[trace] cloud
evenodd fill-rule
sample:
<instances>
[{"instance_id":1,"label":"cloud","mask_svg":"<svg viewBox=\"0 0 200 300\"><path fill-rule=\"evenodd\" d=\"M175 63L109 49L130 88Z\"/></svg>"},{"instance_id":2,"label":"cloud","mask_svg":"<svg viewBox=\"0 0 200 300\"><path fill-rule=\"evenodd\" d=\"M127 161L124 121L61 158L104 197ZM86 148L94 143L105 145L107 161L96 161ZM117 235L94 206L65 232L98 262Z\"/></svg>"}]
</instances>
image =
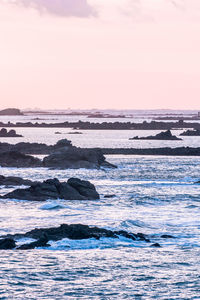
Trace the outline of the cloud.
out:
<instances>
[{"instance_id":1,"label":"cloud","mask_svg":"<svg viewBox=\"0 0 200 300\"><path fill-rule=\"evenodd\" d=\"M71 16L82 17L87 17L95 15L95 11L93 7L92 6L88 4L87 0L18 0L12 1L14 0L9 0L6 2L11 3L13 3L25 6L26 7L32 7L43 13L44 12L50 13L59 16L67 17Z\"/></svg>"}]
</instances>

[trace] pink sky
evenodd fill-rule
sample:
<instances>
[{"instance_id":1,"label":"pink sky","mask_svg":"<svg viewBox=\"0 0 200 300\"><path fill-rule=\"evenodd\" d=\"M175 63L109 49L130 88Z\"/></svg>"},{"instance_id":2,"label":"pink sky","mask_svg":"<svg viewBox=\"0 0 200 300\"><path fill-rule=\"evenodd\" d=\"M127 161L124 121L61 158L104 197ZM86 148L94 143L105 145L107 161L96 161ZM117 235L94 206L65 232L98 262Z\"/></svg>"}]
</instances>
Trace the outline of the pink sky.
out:
<instances>
[{"instance_id":1,"label":"pink sky","mask_svg":"<svg viewBox=\"0 0 200 300\"><path fill-rule=\"evenodd\" d=\"M86 109L91 108L142 109L155 108L200 109L200 0L98 0L0 0L0 108L11 107L18 107L23 108L32 107L64 109L69 107Z\"/></svg>"}]
</instances>

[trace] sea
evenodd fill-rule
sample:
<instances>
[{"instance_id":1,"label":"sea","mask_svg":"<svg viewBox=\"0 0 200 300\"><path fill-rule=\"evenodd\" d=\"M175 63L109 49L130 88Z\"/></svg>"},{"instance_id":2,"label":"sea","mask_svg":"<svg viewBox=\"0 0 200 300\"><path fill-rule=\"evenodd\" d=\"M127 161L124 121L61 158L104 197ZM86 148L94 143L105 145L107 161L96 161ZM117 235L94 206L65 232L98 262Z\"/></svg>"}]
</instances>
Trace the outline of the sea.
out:
<instances>
[{"instance_id":1,"label":"sea","mask_svg":"<svg viewBox=\"0 0 200 300\"><path fill-rule=\"evenodd\" d=\"M50 199L45 202L20 201L15 199L8 199L0 200L0 235L20 233L24 233L35 228L57 227L61 224L82 224L115 230L125 230L129 232L148 234L152 242L133 241L122 237L118 239L108 238L81 240L73 240L65 239L55 242L50 242L50 248L39 248L32 250L0 250L0 299L100 299L135 299L139 300L158 299L168 300L179 299L200 299L200 185L196 183L200 178L200 157L152 156L117 155L107 155L106 160L116 165L118 169L107 169L93 170L81 169L53 170L41 168L0 168L0 175L9 176L18 176L28 179L42 181L49 178L57 178L62 181L66 181L71 177L92 181L100 195L100 200L77 201L55 200ZM161 131L107 130L82 130L82 135L70 134L74 130L69 128L15 128L18 134L23 134L23 138L1 138L0 142L16 143L24 141L54 144L60 139L66 138L72 141L73 145L81 147L136 148L194 146L200 148L200 137L183 137L182 141L141 141L128 140L135 135L144 136L156 134ZM26 116L0 117L0 121L23 122L37 122L88 121L87 116L74 116L31 114ZM157 111L141 112L136 111L132 118L101 119L89 118L90 122L126 121L143 122L144 120L151 121L153 115L161 113ZM14 188L13 187L0 186L1 196ZM184 129L172 130L173 134L178 136ZM151 247L152 243L160 243L160 248ZM172 111L162 111L163 114L181 113ZM163 234L175 237L167 239L161 238ZM103 198L108 194L116 195L112 198ZM29 242L22 239L19 243ZM189 115L191 111L182 112ZM62 133L57 136L56 131Z\"/></svg>"}]
</instances>

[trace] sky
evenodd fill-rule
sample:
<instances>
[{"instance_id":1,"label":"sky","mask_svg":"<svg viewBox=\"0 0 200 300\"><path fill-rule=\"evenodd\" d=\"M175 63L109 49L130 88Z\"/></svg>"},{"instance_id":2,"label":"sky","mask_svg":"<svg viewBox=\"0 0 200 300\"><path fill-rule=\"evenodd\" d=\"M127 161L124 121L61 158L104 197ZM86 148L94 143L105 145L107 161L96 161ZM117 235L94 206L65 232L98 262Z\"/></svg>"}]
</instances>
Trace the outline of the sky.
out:
<instances>
[{"instance_id":1,"label":"sky","mask_svg":"<svg viewBox=\"0 0 200 300\"><path fill-rule=\"evenodd\" d=\"M23 108L60 109L153 109L200 109L200 0L195 0L0 0L0 108L14 107Z\"/></svg>"}]
</instances>

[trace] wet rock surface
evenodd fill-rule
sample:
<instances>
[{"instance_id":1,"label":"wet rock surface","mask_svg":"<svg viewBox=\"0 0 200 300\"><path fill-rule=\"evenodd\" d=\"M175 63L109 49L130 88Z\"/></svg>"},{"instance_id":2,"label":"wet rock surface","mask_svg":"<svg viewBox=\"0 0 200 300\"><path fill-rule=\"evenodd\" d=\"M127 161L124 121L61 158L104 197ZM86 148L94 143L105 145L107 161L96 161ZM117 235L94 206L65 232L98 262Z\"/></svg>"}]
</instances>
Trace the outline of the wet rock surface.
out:
<instances>
[{"instance_id":1,"label":"wet rock surface","mask_svg":"<svg viewBox=\"0 0 200 300\"><path fill-rule=\"evenodd\" d=\"M18 234L2 236L0 242L0 246L2 241L9 240L14 249L16 246L16 241L23 238L29 238L34 239L37 241L26 244L23 244L15 249L24 250L33 249L37 247L49 247L48 241L58 241L62 239L67 238L73 240L81 240L93 238L96 239L104 238L104 237L117 239L121 236L130 239L134 241L141 241L149 243L150 241L147 235L140 233L130 233L124 230L114 231L102 228L96 227L91 227L87 225L77 224L63 224L58 227L47 228L43 228L35 229L23 234ZM4 246L3 241L2 244Z\"/></svg>"},{"instance_id":2,"label":"wet rock surface","mask_svg":"<svg viewBox=\"0 0 200 300\"><path fill-rule=\"evenodd\" d=\"M61 182L56 178L54 179L49 179L45 181L32 184L29 188L23 189L17 189L3 196L0 196L0 198L7 199L29 200L30 201L44 201L50 199L78 200L94 200L99 199L99 195L96 190L95 186L88 181L81 180L77 178L71 178L66 182Z\"/></svg>"},{"instance_id":3,"label":"wet rock surface","mask_svg":"<svg viewBox=\"0 0 200 300\"><path fill-rule=\"evenodd\" d=\"M131 140L182 140L182 139L177 137L173 135L172 134L170 130L167 130L167 131L159 133L154 136L140 137L136 136L132 138L128 139Z\"/></svg>"}]
</instances>

